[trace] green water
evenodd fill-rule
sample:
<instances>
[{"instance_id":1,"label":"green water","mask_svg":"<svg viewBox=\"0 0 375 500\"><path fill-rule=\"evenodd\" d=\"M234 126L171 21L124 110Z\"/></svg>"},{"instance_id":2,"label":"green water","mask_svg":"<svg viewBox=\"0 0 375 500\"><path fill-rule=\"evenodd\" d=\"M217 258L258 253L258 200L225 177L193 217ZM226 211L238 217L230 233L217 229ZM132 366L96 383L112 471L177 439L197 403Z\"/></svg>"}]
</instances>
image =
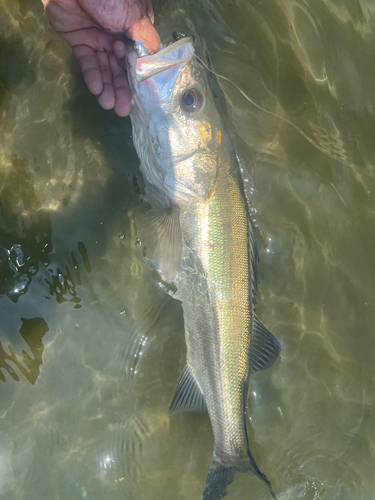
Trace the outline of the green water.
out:
<instances>
[{"instance_id":1,"label":"green water","mask_svg":"<svg viewBox=\"0 0 375 500\"><path fill-rule=\"evenodd\" d=\"M0 500L200 500L214 442L207 415L168 415L168 408L185 361L182 313L179 303L166 298L158 277L144 265L130 213L141 203L142 181L132 143L130 122L100 108L86 89L69 50L50 29L38 0L0 0ZM283 345L281 358L271 370L255 375L251 381L249 404L249 436L253 453L280 500L373 500L375 496L374 332L375 264L375 9L373 0L206 0L158 0L155 6L157 28L164 40L169 40L173 31L194 35L216 71L233 80L254 101L272 114L254 107L229 82L220 82L226 98L227 122L242 161L260 248L258 314ZM228 491L228 500L270 500L266 486L253 475L237 474Z\"/></svg>"}]
</instances>

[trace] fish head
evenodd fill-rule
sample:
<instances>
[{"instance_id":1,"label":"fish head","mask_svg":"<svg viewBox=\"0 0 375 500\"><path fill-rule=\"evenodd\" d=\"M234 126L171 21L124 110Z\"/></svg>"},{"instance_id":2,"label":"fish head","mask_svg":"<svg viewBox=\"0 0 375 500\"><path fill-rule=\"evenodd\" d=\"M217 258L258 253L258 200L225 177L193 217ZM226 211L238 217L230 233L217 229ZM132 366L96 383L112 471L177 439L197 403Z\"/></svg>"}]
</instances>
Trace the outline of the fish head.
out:
<instances>
[{"instance_id":1,"label":"fish head","mask_svg":"<svg viewBox=\"0 0 375 500\"><path fill-rule=\"evenodd\" d=\"M194 56L194 48L191 38L184 38L154 54L139 57L135 48L128 50L127 63L128 76L133 98L131 113L134 143L141 161L141 168L146 180L161 190L171 202L181 206L190 204L198 200L203 201L207 199L216 179L223 133L220 116L217 109L206 77L205 70Z\"/></svg>"}]
</instances>

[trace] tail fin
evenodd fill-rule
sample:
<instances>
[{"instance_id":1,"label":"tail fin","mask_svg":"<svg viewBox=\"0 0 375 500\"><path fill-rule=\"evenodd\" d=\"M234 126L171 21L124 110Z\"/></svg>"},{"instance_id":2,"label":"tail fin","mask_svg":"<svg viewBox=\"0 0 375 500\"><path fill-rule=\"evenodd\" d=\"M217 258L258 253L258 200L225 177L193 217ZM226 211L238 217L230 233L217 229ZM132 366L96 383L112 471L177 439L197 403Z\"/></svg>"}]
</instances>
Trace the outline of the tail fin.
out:
<instances>
[{"instance_id":1,"label":"tail fin","mask_svg":"<svg viewBox=\"0 0 375 500\"><path fill-rule=\"evenodd\" d=\"M276 497L267 478L259 469L249 449L248 452L249 460L245 462L226 464L227 461L221 461L214 452L211 462L209 472L206 481L202 500L219 500L225 496L226 496L226 487L233 482L234 475L237 471L244 472L250 472L254 474L264 481L268 485L271 494L274 499L276 499Z\"/></svg>"}]
</instances>

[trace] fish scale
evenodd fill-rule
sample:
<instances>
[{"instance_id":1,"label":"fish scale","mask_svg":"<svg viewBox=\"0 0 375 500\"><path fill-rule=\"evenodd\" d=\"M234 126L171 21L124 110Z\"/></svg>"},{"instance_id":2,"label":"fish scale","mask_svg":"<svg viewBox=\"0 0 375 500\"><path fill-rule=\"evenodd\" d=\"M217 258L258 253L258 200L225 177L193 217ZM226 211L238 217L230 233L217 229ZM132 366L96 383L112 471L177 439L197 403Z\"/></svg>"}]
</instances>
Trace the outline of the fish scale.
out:
<instances>
[{"instance_id":1,"label":"fish scale","mask_svg":"<svg viewBox=\"0 0 375 500\"><path fill-rule=\"evenodd\" d=\"M195 354L189 357L189 363L198 381L202 380L200 385L205 396L213 427L214 435L219 436L222 449L228 455L247 460L246 437L244 432L243 403L244 384L249 370L250 325L251 321L250 276L248 234L248 217L243 195L237 182L231 174L236 159L228 155L220 162L217 180L211 196L207 201L188 208L181 221L183 235L190 232L185 229L184 218L188 217L188 225L196 228L189 239L183 242L193 252L194 258L201 261L207 285L209 306L213 309L215 320L213 331L208 332L205 326L199 325L200 331L187 330L186 339L189 351L195 351L194 342L190 342L190 336L206 335L210 344L218 344L218 355L214 350L203 351L204 363ZM189 325L190 315L196 315L196 310L190 311L189 306L182 301L186 323ZM216 418L215 414L218 409L216 403L219 398L221 402L220 419ZM208 366L213 372L215 384L206 372ZM178 284L180 295L184 294L185 286ZM197 286L191 293L197 293Z\"/></svg>"}]
</instances>

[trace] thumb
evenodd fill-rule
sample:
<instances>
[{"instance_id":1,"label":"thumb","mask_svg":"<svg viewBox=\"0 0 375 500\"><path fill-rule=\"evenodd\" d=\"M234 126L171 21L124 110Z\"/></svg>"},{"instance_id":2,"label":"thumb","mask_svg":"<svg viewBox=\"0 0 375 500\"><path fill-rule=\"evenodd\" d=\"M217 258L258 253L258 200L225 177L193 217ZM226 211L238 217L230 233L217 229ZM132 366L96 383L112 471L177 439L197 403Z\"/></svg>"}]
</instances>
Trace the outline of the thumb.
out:
<instances>
[{"instance_id":1,"label":"thumb","mask_svg":"<svg viewBox=\"0 0 375 500\"><path fill-rule=\"evenodd\" d=\"M133 41L138 40L143 43L148 53L152 53L157 51L160 46L160 38L151 21L148 17L142 17L139 21L134 23L127 32L127 34Z\"/></svg>"}]
</instances>

